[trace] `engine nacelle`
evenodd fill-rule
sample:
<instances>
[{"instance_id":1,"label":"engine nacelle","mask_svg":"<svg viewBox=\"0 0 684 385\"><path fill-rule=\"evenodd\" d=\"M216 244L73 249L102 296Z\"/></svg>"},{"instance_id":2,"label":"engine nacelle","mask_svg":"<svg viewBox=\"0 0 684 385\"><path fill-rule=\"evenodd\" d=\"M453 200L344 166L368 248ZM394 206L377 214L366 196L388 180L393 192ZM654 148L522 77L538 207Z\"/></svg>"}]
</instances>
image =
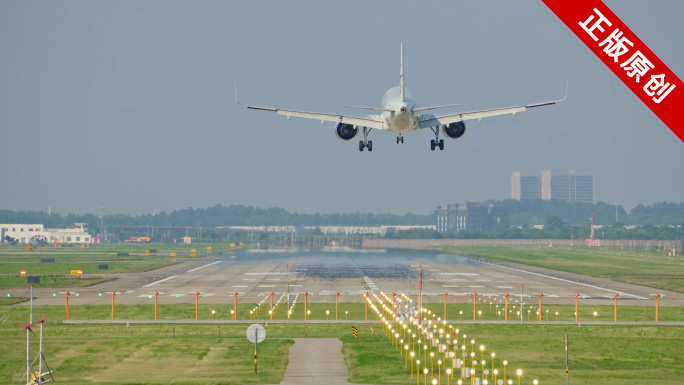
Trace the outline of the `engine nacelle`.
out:
<instances>
[{"instance_id":1,"label":"engine nacelle","mask_svg":"<svg viewBox=\"0 0 684 385\"><path fill-rule=\"evenodd\" d=\"M465 123L461 121L462 122L455 122L444 126L443 131L444 135L452 139L457 139L464 135L466 128Z\"/></svg>"},{"instance_id":2,"label":"engine nacelle","mask_svg":"<svg viewBox=\"0 0 684 385\"><path fill-rule=\"evenodd\" d=\"M354 125L350 124L338 123L336 126L336 134L339 139L347 141L352 140L358 133L358 128L354 127Z\"/></svg>"}]
</instances>

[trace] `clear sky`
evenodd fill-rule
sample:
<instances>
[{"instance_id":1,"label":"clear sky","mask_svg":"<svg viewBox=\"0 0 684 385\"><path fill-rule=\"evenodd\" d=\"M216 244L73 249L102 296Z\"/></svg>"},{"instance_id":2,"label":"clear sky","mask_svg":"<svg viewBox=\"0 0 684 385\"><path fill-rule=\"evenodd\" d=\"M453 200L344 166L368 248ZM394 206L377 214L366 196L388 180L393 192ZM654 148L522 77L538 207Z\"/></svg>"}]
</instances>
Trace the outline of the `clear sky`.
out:
<instances>
[{"instance_id":1,"label":"clear sky","mask_svg":"<svg viewBox=\"0 0 684 385\"><path fill-rule=\"evenodd\" d=\"M577 170L595 175L595 199L623 205L628 210L641 203L684 200L684 145L542 2L538 0L425 2L413 1L164 1L0 1L0 209L53 211L63 213L96 213L104 205L107 213L143 214L184 208L239 204L281 208L302 213L351 211L429 214L439 203L509 198L512 171ZM233 84L237 83L241 101L252 104L311 111L366 115L343 105L379 106L382 93L399 82L399 43L404 42L406 84L421 106L463 103L452 112L509 106L561 98L569 77L569 99L558 105L467 123L467 132L460 140L445 140L445 151L430 151L431 130L408 134L403 145L396 144L395 135L379 131L372 132L373 152L358 152L358 138L348 143L335 138L334 125L243 109L234 103ZM680 79L684 76L682 1L611 0L605 2Z\"/></svg>"}]
</instances>

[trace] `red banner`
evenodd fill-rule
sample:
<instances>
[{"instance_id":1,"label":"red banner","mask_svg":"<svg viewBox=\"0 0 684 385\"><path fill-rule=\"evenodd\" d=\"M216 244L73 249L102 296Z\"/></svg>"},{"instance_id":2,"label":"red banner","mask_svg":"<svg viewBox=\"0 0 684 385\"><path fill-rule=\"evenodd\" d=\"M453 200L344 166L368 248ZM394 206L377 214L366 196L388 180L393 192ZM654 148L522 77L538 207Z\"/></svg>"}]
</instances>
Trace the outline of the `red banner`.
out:
<instances>
[{"instance_id":1,"label":"red banner","mask_svg":"<svg viewBox=\"0 0 684 385\"><path fill-rule=\"evenodd\" d=\"M570 1L566 0L542 0L629 88L684 142L684 118L678 109L684 109L684 84L601 0Z\"/></svg>"}]
</instances>

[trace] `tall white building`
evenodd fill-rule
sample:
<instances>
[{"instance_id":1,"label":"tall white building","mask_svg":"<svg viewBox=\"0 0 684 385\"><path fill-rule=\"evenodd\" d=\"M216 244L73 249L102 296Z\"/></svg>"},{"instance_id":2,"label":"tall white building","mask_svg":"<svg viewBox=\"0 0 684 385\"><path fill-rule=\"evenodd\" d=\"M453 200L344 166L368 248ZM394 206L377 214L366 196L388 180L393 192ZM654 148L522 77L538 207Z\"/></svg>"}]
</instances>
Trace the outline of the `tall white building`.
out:
<instances>
[{"instance_id":1,"label":"tall white building","mask_svg":"<svg viewBox=\"0 0 684 385\"><path fill-rule=\"evenodd\" d=\"M511 177L511 198L517 200L558 200L572 203L576 202L587 203L593 203L594 199L594 180L592 175L585 173L579 173L574 170L560 173L547 170L536 173L522 173L519 171L514 172Z\"/></svg>"}]
</instances>

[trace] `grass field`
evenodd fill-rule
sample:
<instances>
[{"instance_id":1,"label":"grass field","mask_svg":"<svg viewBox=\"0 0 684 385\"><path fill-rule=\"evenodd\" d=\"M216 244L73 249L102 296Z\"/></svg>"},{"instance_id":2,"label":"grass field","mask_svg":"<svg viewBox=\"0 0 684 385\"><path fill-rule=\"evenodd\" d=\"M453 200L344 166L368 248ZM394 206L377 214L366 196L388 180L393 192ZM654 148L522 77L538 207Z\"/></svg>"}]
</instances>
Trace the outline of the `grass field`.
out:
<instances>
[{"instance_id":1,"label":"grass field","mask_svg":"<svg viewBox=\"0 0 684 385\"><path fill-rule=\"evenodd\" d=\"M351 382L389 384L411 384L410 367L404 368L406 359L397 352L380 325L373 325L375 335L371 335L371 325L358 325L359 338L350 335L350 325L334 324L270 324L267 328L267 339L259 347L259 375L253 373L253 345L245 338L246 324L235 325L221 324L198 325L178 324L152 325L148 324L82 325L55 324L52 310L39 307L34 313L46 315L45 334L45 354L58 382L73 384L156 384L173 383L196 384L251 384L280 383L286 366L288 350L292 337L304 337L304 327L308 327L308 338L335 337L342 339ZM467 333L466 351L471 352L470 340L475 339L476 352L481 344L485 346L485 355L496 352L495 367L502 371L501 361L508 360L509 373L518 368L524 369L523 382L530 384L535 377L543 384L564 382L565 367L564 336L568 332L570 340L570 373L572 383L598 383L610 385L641 383L658 384L681 383L684 368L681 364L681 348L684 344L684 327L664 326L560 325L532 325L526 324L482 325L454 323L454 328L460 328L460 343ZM7 381L19 372L25 358L25 337L20 317L28 309L1 305L0 315L11 313L11 318L0 329L0 334L5 346L0 352L0 377ZM489 357L487 367L492 364Z\"/></svg>"},{"instance_id":2,"label":"grass field","mask_svg":"<svg viewBox=\"0 0 684 385\"><path fill-rule=\"evenodd\" d=\"M596 277L613 279L619 281L684 293L684 256L669 257L667 251L624 249L571 247L555 246L551 248L535 246L452 246L440 248L446 251L462 253L495 261L523 264Z\"/></svg>"},{"instance_id":3,"label":"grass field","mask_svg":"<svg viewBox=\"0 0 684 385\"><path fill-rule=\"evenodd\" d=\"M87 248L67 247L59 248L52 246L41 247L30 251L26 251L20 246L1 246L0 251L0 288L15 288L30 287L25 277L20 277L19 271L25 271L27 276L40 276L41 284L34 284L36 288L47 287L61 288L68 287L82 287L94 285L112 279L105 276L91 277L92 274L102 275L122 273L131 273L148 271L175 264L181 259L211 258L224 252L228 252L235 249L227 246L220 246L208 254L205 248L198 249L196 256L191 255L192 247L184 245L129 245L107 246L102 245ZM85 275L80 278L70 277L71 270L81 270ZM149 254L144 253L152 248L157 251ZM44 259L52 259L54 262L40 262ZM100 265L107 265L107 269L100 269ZM177 256L169 256L173 251Z\"/></svg>"}]
</instances>

